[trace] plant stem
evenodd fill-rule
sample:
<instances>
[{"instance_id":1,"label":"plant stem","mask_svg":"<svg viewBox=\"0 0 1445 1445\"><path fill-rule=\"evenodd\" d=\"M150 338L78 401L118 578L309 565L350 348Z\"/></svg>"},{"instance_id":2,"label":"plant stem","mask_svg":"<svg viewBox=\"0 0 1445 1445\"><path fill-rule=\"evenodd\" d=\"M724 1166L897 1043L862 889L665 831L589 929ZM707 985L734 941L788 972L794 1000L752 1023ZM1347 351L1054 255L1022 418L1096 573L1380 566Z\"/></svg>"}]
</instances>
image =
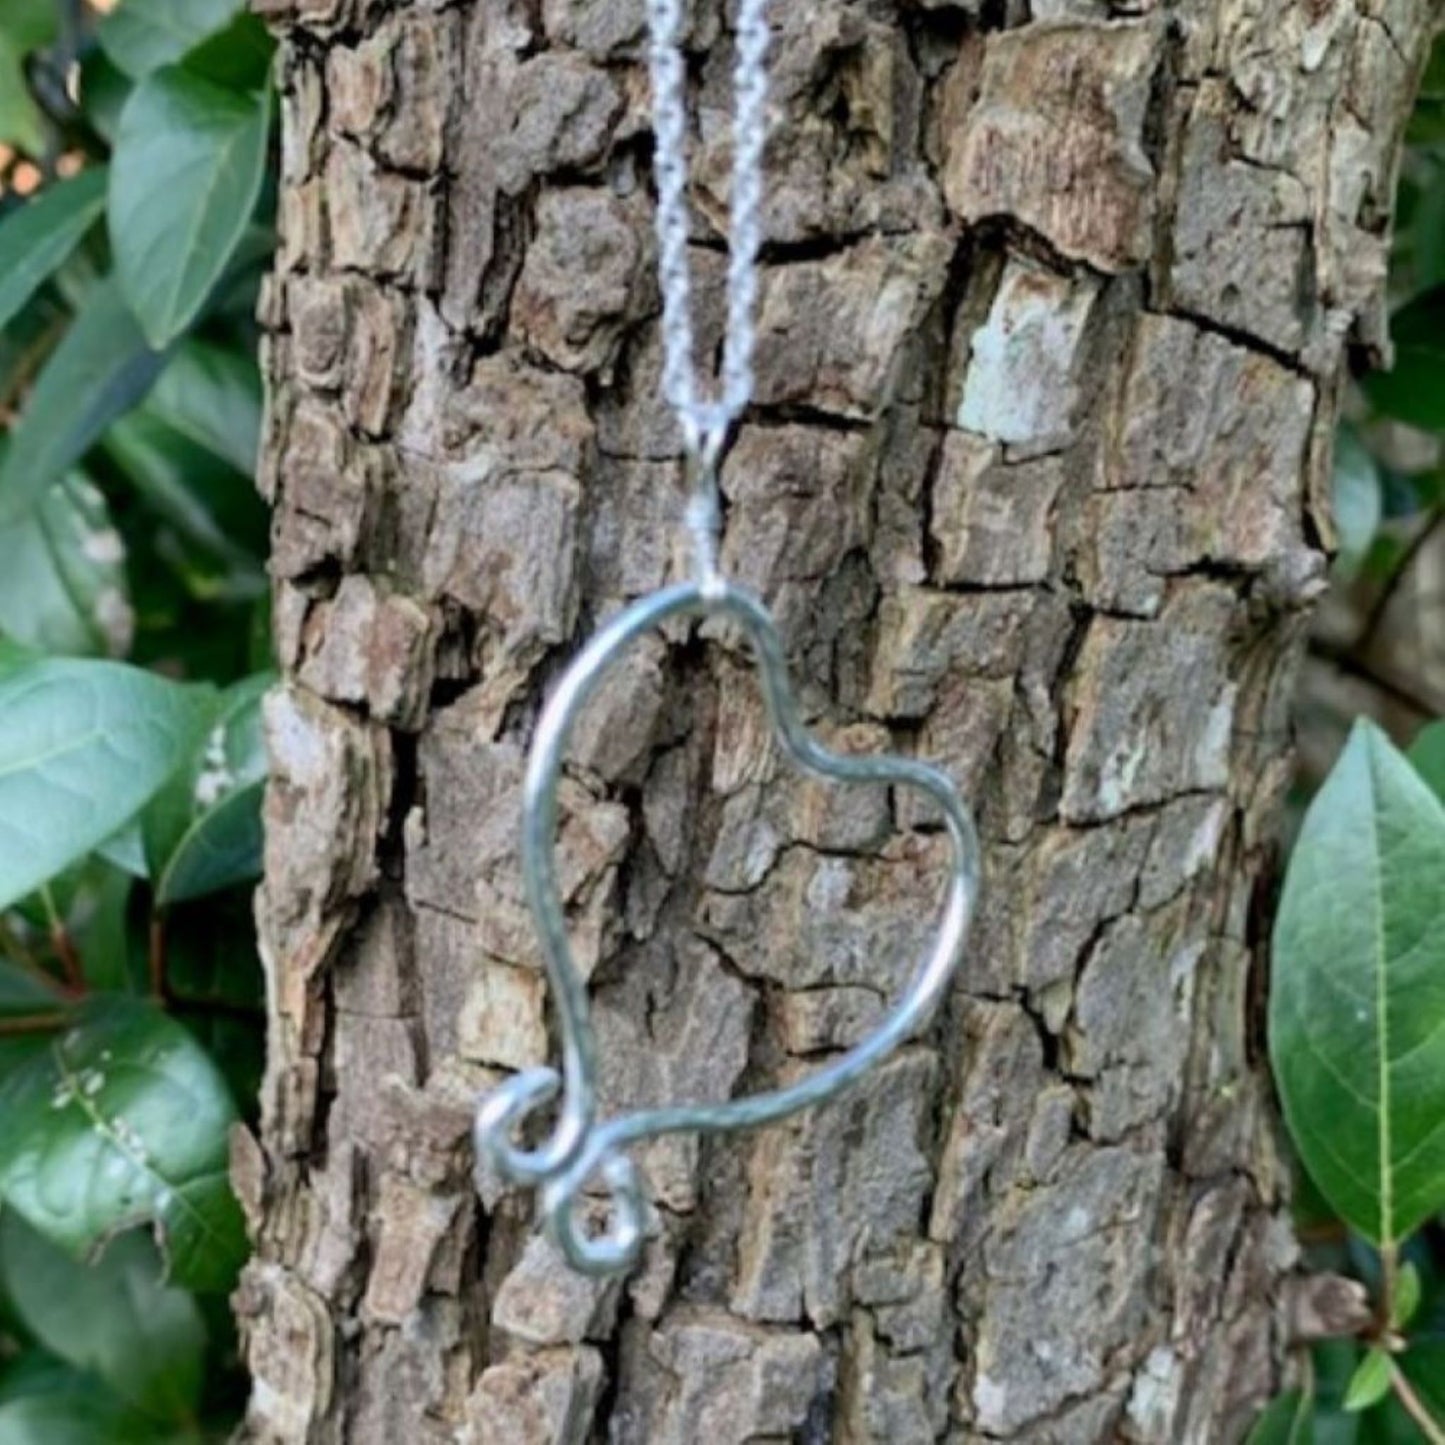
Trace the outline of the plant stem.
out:
<instances>
[{"instance_id":1,"label":"plant stem","mask_svg":"<svg viewBox=\"0 0 1445 1445\"><path fill-rule=\"evenodd\" d=\"M1392 1387L1400 1403L1418 1427L1430 1445L1445 1445L1445 1429L1433 1417L1397 1363L1392 1360L1390 1378Z\"/></svg>"},{"instance_id":2,"label":"plant stem","mask_svg":"<svg viewBox=\"0 0 1445 1445\"><path fill-rule=\"evenodd\" d=\"M6 920L0 918L0 951L10 962L39 982L53 989L61 989L65 986L49 972L30 951Z\"/></svg>"},{"instance_id":3,"label":"plant stem","mask_svg":"<svg viewBox=\"0 0 1445 1445\"><path fill-rule=\"evenodd\" d=\"M1398 1246L1393 1241L1380 1245L1379 1254L1382 1275L1379 1310L1379 1321L1382 1332L1389 1331L1393 1326L1399 1271Z\"/></svg>"},{"instance_id":4,"label":"plant stem","mask_svg":"<svg viewBox=\"0 0 1445 1445\"><path fill-rule=\"evenodd\" d=\"M164 1002L166 997L165 959L166 953L166 922L164 912L157 910L151 913L148 954L149 985L152 998L159 1002Z\"/></svg>"},{"instance_id":5,"label":"plant stem","mask_svg":"<svg viewBox=\"0 0 1445 1445\"><path fill-rule=\"evenodd\" d=\"M40 889L41 896L49 923L52 943L62 966L66 982L72 990L79 992L84 990L84 977L80 959L68 930L56 907L50 890L47 884Z\"/></svg>"}]
</instances>

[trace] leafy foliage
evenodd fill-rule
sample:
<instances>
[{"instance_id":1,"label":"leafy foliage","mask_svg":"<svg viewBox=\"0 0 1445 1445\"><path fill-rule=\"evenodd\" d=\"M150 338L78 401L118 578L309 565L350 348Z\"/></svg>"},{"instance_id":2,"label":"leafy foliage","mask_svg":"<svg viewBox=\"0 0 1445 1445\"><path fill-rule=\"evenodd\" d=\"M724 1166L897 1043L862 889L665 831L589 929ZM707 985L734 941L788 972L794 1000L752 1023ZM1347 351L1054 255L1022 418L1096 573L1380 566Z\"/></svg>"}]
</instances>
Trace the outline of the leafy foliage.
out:
<instances>
[{"instance_id":1,"label":"leafy foliage","mask_svg":"<svg viewBox=\"0 0 1445 1445\"><path fill-rule=\"evenodd\" d=\"M1309 1269L1357 1275L1375 1298L1372 1316L1355 1338L1324 1341L1298 1361L1300 1387L1276 1399L1254 1425L1254 1445L1306 1440L1315 1445L1401 1445L1445 1441L1445 892L1445 722L1426 722L1404 754L1374 724L1360 720L1309 804L1291 855L1272 937L1269 1053L1300 1170L1295 1211ZM1406 584L1445 515L1445 39L1437 41L1410 130L1397 198L1397 225L1391 275L1393 366L1359 378L1335 447L1336 594L1319 650L1347 675L1379 680L1408 704L1416 679L1380 669L1398 616L1429 624L1393 605L1411 595ZM1399 710L1382 710L1398 731Z\"/></svg>"},{"instance_id":2,"label":"leafy foliage","mask_svg":"<svg viewBox=\"0 0 1445 1445\"><path fill-rule=\"evenodd\" d=\"M254 209L264 173L270 106L269 93L239 93L190 71L182 64L157 70L141 81L121 112L112 165L108 213L112 246L125 295L152 346L163 347L190 326L222 275Z\"/></svg>"},{"instance_id":3,"label":"leafy foliage","mask_svg":"<svg viewBox=\"0 0 1445 1445\"><path fill-rule=\"evenodd\" d=\"M97 166L42 192L36 200L13 211L0 227L0 328L9 324L42 285L64 263L104 211L107 172Z\"/></svg>"},{"instance_id":4,"label":"leafy foliage","mask_svg":"<svg viewBox=\"0 0 1445 1445\"><path fill-rule=\"evenodd\" d=\"M1301 1391L1290 1391L1276 1398L1255 1424L1245 1445L1313 1445L1314 1437L1311 1405L1307 1396Z\"/></svg>"},{"instance_id":5,"label":"leafy foliage","mask_svg":"<svg viewBox=\"0 0 1445 1445\"><path fill-rule=\"evenodd\" d=\"M1338 1214L1375 1245L1392 1247L1445 1205L1445 909L1440 908L1439 879L1445 876L1445 806L1375 726L1362 720L1308 813L1297 842L1275 925L1270 1028L1272 1058L1290 1129L1309 1174Z\"/></svg>"},{"instance_id":6,"label":"leafy foliage","mask_svg":"<svg viewBox=\"0 0 1445 1445\"><path fill-rule=\"evenodd\" d=\"M54 1356L79 1370L94 1372L123 1402L158 1420L183 1421L197 1410L202 1389L206 1333L199 1309L192 1295L164 1282L161 1258L147 1236L133 1231L113 1240L94 1263L81 1263L28 1226L12 1211L0 1217L0 1276L20 1324Z\"/></svg>"},{"instance_id":7,"label":"leafy foliage","mask_svg":"<svg viewBox=\"0 0 1445 1445\"><path fill-rule=\"evenodd\" d=\"M267 687L264 511L251 483L262 416L253 311L271 246L272 40L239 0L127 0L64 24L60 0L19 0L0 7L0 139L36 180L11 186L0 157L0 661L0 1191L0 1438L8 1445L174 1445L225 1436L235 1344L220 1300L234 1285L247 1243L227 1175L229 1127L256 1110L262 987L245 892L259 872L263 697ZM32 77L67 74L71 87L31 85Z\"/></svg>"}]
</instances>

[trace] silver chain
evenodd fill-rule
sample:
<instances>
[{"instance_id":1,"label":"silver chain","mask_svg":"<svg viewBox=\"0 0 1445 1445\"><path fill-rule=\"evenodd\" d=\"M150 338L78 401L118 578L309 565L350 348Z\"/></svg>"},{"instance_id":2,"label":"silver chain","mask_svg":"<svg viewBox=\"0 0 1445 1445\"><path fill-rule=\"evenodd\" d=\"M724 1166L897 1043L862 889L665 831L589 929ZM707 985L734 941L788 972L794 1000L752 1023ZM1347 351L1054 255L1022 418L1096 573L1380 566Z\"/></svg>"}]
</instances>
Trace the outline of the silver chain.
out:
<instances>
[{"instance_id":1,"label":"silver chain","mask_svg":"<svg viewBox=\"0 0 1445 1445\"><path fill-rule=\"evenodd\" d=\"M703 581L715 582L717 533L720 523L716 468L723 445L752 394L758 252L761 244L762 164L766 134L767 50L769 34L765 16L767 0L739 0L734 77L733 171L731 188L727 316L720 384L715 395L700 381L695 368L691 307L691 271L688 252L685 67L681 46L683 0L648 0L657 208L656 223L663 311L663 394L677 415L694 479L687 520L694 542L697 572Z\"/></svg>"}]
</instances>

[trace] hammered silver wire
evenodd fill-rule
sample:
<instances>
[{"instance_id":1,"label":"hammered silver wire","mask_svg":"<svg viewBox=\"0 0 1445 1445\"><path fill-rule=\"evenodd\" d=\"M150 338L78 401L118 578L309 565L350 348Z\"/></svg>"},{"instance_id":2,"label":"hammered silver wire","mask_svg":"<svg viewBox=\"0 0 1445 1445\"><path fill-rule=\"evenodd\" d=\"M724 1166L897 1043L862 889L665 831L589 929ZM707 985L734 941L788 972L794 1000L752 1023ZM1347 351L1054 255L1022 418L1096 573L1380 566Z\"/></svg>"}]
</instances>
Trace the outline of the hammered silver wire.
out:
<instances>
[{"instance_id":1,"label":"hammered silver wire","mask_svg":"<svg viewBox=\"0 0 1445 1445\"><path fill-rule=\"evenodd\" d=\"M524 779L521 852L525 893L536 923L561 1034L561 1070L543 1066L518 1073L480 1102L475 1128L478 1152L512 1182L540 1186L542 1214L555 1241L574 1268L589 1274L617 1274L637 1261L645 1232L645 1200L635 1168L622 1148L646 1138L682 1131L713 1133L755 1128L832 1098L880 1062L909 1035L938 1002L960 961L980 882L980 854L972 817L948 776L930 764L902 757L836 755L812 738L793 698L777 628L762 601L718 572L718 462L731 428L751 397L766 101L766 0L742 0L739 6L727 333L718 396L704 399L694 370L686 198L684 66L681 52L682 0L649 0L664 348L663 392L679 417L692 480L685 522L693 540L693 580L642 597L603 626L568 668L540 716ZM557 791L572 726L614 661L642 633L682 615L726 619L742 630L754 650L767 709L782 753L800 769L831 781L917 788L930 797L941 815L953 856L936 936L892 1011L872 1035L790 1087L722 1103L670 1105L597 1121L597 1055L584 982L572 956L556 873ZM599 1177L611 1195L603 1230L590 1233L576 1217L584 1189ZM556 1100L556 1116L545 1142L527 1150L512 1141L525 1118Z\"/></svg>"}]
</instances>

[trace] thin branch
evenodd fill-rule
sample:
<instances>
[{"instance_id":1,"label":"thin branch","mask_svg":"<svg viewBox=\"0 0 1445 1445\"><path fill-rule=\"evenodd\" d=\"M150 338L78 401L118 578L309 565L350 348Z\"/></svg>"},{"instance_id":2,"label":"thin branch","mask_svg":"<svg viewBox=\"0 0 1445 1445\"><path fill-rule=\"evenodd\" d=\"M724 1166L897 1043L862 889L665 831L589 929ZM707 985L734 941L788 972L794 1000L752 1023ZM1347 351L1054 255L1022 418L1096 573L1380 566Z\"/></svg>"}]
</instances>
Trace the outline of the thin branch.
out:
<instances>
[{"instance_id":1,"label":"thin branch","mask_svg":"<svg viewBox=\"0 0 1445 1445\"><path fill-rule=\"evenodd\" d=\"M1445 1427L1435 1420L1397 1363L1392 1360L1390 1367L1390 1382L1397 1399L1418 1427L1430 1445L1445 1445Z\"/></svg>"},{"instance_id":2,"label":"thin branch","mask_svg":"<svg viewBox=\"0 0 1445 1445\"><path fill-rule=\"evenodd\" d=\"M1310 643L1310 655L1332 665L1346 675L1360 678L1413 712L1423 721L1438 717L1442 710L1438 701L1415 691L1403 680L1389 675L1361 658L1352 648L1326 642L1317 638Z\"/></svg>"},{"instance_id":3,"label":"thin branch","mask_svg":"<svg viewBox=\"0 0 1445 1445\"><path fill-rule=\"evenodd\" d=\"M1378 1255L1381 1268L1381 1285L1379 1299L1379 1330L1382 1336L1394 1328L1399 1272L1399 1262L1398 1247L1394 1241L1381 1244Z\"/></svg>"},{"instance_id":4,"label":"thin branch","mask_svg":"<svg viewBox=\"0 0 1445 1445\"><path fill-rule=\"evenodd\" d=\"M84 990L84 975L80 958L68 929L59 913L48 885L43 885L40 893L49 924L51 941L62 966L66 982L72 990L79 992Z\"/></svg>"},{"instance_id":5,"label":"thin branch","mask_svg":"<svg viewBox=\"0 0 1445 1445\"><path fill-rule=\"evenodd\" d=\"M1374 638L1392 601L1418 556L1445 519L1445 511L1437 508L1410 539L1370 609L1354 647L1363 648Z\"/></svg>"},{"instance_id":6,"label":"thin branch","mask_svg":"<svg viewBox=\"0 0 1445 1445\"><path fill-rule=\"evenodd\" d=\"M150 921L148 955L149 985L152 997L158 1002L164 1002L166 998L166 922L164 913L158 909L152 913Z\"/></svg>"},{"instance_id":7,"label":"thin branch","mask_svg":"<svg viewBox=\"0 0 1445 1445\"><path fill-rule=\"evenodd\" d=\"M71 999L80 997L85 990L76 988L57 978L44 967L28 956L16 955L5 950L10 963L30 979L58 997Z\"/></svg>"},{"instance_id":8,"label":"thin branch","mask_svg":"<svg viewBox=\"0 0 1445 1445\"><path fill-rule=\"evenodd\" d=\"M0 916L0 951L15 965L38 979L52 986L59 987L59 982L43 966L17 933L6 916Z\"/></svg>"}]
</instances>

